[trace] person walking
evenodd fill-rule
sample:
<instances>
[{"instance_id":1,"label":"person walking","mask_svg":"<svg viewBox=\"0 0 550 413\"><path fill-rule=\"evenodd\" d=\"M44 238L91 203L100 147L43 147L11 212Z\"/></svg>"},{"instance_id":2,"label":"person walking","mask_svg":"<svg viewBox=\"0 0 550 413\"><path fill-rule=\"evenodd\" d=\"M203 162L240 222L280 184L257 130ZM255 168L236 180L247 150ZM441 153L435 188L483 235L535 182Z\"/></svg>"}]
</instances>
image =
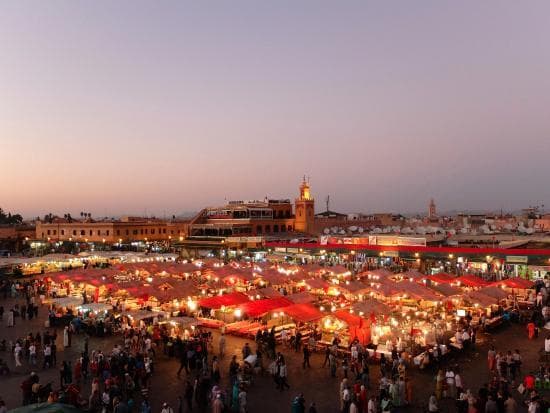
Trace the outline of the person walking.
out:
<instances>
[{"instance_id":1,"label":"person walking","mask_svg":"<svg viewBox=\"0 0 550 413\"><path fill-rule=\"evenodd\" d=\"M224 405L221 399L221 394L219 393L217 394L216 394L215 398L212 404L212 413L223 413L224 409ZM191 408L188 409L191 410Z\"/></svg>"},{"instance_id":2,"label":"person walking","mask_svg":"<svg viewBox=\"0 0 550 413\"><path fill-rule=\"evenodd\" d=\"M494 346L490 346L492 347L488 350L487 356L488 366L489 371L494 371L495 367L496 355L495 347Z\"/></svg>"},{"instance_id":3,"label":"person walking","mask_svg":"<svg viewBox=\"0 0 550 413\"><path fill-rule=\"evenodd\" d=\"M279 383L279 387L282 392L285 388L290 390L290 387L287 380L287 368L286 364L284 360L282 360L279 365L278 371Z\"/></svg>"},{"instance_id":4,"label":"person walking","mask_svg":"<svg viewBox=\"0 0 550 413\"><path fill-rule=\"evenodd\" d=\"M194 393L194 389L190 381L188 379L186 382L184 393L184 398L186 402L188 408L188 412L192 410L192 402Z\"/></svg>"},{"instance_id":5,"label":"person walking","mask_svg":"<svg viewBox=\"0 0 550 413\"><path fill-rule=\"evenodd\" d=\"M337 361L335 355L331 353L329 356L330 377L334 378L336 377L337 364Z\"/></svg>"},{"instance_id":6,"label":"person walking","mask_svg":"<svg viewBox=\"0 0 550 413\"><path fill-rule=\"evenodd\" d=\"M308 345L306 343L303 348L303 369L307 368L306 367L310 368L310 358L311 352Z\"/></svg>"},{"instance_id":7,"label":"person walking","mask_svg":"<svg viewBox=\"0 0 550 413\"><path fill-rule=\"evenodd\" d=\"M445 375L441 369L440 369L436 377L436 382L435 395L438 400L440 401L443 396L443 391L445 379Z\"/></svg>"},{"instance_id":8,"label":"person walking","mask_svg":"<svg viewBox=\"0 0 550 413\"><path fill-rule=\"evenodd\" d=\"M527 326L528 336L529 340L532 340L534 338L535 334L535 325L533 321L530 321Z\"/></svg>"},{"instance_id":9,"label":"person walking","mask_svg":"<svg viewBox=\"0 0 550 413\"><path fill-rule=\"evenodd\" d=\"M15 364L16 367L21 367L22 365L21 361L22 349L20 342L18 341L15 346L14 352Z\"/></svg>"},{"instance_id":10,"label":"person walking","mask_svg":"<svg viewBox=\"0 0 550 413\"><path fill-rule=\"evenodd\" d=\"M63 333L63 345L65 348L70 347L69 328L68 326L65 326Z\"/></svg>"},{"instance_id":11,"label":"person walking","mask_svg":"<svg viewBox=\"0 0 550 413\"><path fill-rule=\"evenodd\" d=\"M328 345L325 349L325 357L322 368L323 367L325 367L328 363L330 367L330 357L331 351L329 346Z\"/></svg>"},{"instance_id":12,"label":"person walking","mask_svg":"<svg viewBox=\"0 0 550 413\"><path fill-rule=\"evenodd\" d=\"M247 413L247 394L245 390L244 386L240 386L240 390L238 395L239 409L239 413Z\"/></svg>"},{"instance_id":13,"label":"person walking","mask_svg":"<svg viewBox=\"0 0 550 413\"><path fill-rule=\"evenodd\" d=\"M226 341L225 335L222 333L219 339L219 344L218 342L219 350L219 356L221 360L225 355Z\"/></svg>"},{"instance_id":14,"label":"person walking","mask_svg":"<svg viewBox=\"0 0 550 413\"><path fill-rule=\"evenodd\" d=\"M33 366L37 365L36 364L37 357L36 352L36 345L32 341L30 345L29 348L29 363Z\"/></svg>"},{"instance_id":15,"label":"person walking","mask_svg":"<svg viewBox=\"0 0 550 413\"><path fill-rule=\"evenodd\" d=\"M447 388L446 392L446 396L451 398L455 398L455 375L452 369L448 367L445 375L446 379Z\"/></svg>"},{"instance_id":16,"label":"person walking","mask_svg":"<svg viewBox=\"0 0 550 413\"><path fill-rule=\"evenodd\" d=\"M161 413L174 413L174 412L171 406L166 402L164 403L162 408Z\"/></svg>"},{"instance_id":17,"label":"person walking","mask_svg":"<svg viewBox=\"0 0 550 413\"><path fill-rule=\"evenodd\" d=\"M214 356L212 360L212 369L211 367L212 375L212 379L215 384L219 383L221 377L220 372L219 362L217 356Z\"/></svg>"},{"instance_id":18,"label":"person walking","mask_svg":"<svg viewBox=\"0 0 550 413\"><path fill-rule=\"evenodd\" d=\"M429 399L428 406L428 412L431 413L435 413L439 412L438 404L437 402L437 398L435 394L432 394Z\"/></svg>"}]
</instances>

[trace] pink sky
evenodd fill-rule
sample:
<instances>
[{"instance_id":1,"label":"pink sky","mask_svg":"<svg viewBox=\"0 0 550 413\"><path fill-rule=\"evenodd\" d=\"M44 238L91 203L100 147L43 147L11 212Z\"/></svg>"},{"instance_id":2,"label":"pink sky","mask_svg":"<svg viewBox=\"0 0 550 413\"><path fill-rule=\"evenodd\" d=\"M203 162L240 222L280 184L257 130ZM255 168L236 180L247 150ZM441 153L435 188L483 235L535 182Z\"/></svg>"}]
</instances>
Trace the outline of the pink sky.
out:
<instances>
[{"instance_id":1,"label":"pink sky","mask_svg":"<svg viewBox=\"0 0 550 413\"><path fill-rule=\"evenodd\" d=\"M550 201L550 159L550 3L505 1L481 2L424 1L419 3L363 2L256 2L200 3L122 1L112 2L5 2L0 5L0 207L27 215L88 211L97 216L127 214L177 214L239 198L294 197L302 174L310 175L319 210L327 194L338 211L425 211L432 196L442 209L514 209Z\"/></svg>"}]
</instances>

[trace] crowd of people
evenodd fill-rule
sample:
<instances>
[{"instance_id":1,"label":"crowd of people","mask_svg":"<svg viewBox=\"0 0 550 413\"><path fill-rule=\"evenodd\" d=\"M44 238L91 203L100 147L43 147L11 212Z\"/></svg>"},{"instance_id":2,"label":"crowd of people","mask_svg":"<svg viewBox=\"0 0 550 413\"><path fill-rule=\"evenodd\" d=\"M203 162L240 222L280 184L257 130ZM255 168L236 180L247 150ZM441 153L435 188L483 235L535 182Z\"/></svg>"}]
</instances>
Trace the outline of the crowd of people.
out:
<instances>
[{"instance_id":1,"label":"crowd of people","mask_svg":"<svg viewBox=\"0 0 550 413\"><path fill-rule=\"evenodd\" d=\"M0 342L0 348L13 355L13 365L20 371L33 371L21 381L22 404L63 401L93 411L124 413L130 412L151 413L151 380L161 355L165 358L180 361L176 376L183 377L181 391L174 406L168 401L162 404L161 413L180 413L184 411L246 413L249 409L249 392L254 391L253 383L261 376L271 374L274 383L273 390L278 393L296 391L289 408L292 413L317 413L315 401L306 402L304 395L289 375L289 360L299 355L304 375L310 369L326 369L326 379L338 387L339 410L343 413L381 413L394 412L416 403L413 390L415 381L410 372L411 358L400 345L389 346L389 353L378 353L373 358L371 349L354 340L344 349L338 337L324 349L323 363L312 367L311 356L320 349L314 335L304 339L299 329L290 331L283 330L279 339L274 329L259 329L253 341L245 343L239 355L227 352L227 343L223 328L215 348L212 334L197 327L181 336L172 334L166 324L150 320L121 327L112 341L117 343L108 351L89 349L90 336L86 330L76 328L72 321L60 326L47 326L14 340ZM515 413L523 403L531 413L541 413L548 408L543 392L546 386L550 389L550 371L546 363L550 350L550 336L545 341L544 361L536 373L524 371L521 350L500 351L493 347L487 351L487 367L490 374L487 383L474 392L466 386L459 361L441 358L437 351L426 352L433 360L435 389L425 405L427 411L434 413L452 401L459 413ZM9 326L31 320L45 311L39 309L39 296L45 293L43 283L32 281L0 284L0 291L14 304L6 314L0 307L4 325ZM461 346L467 356L475 351L478 332L465 317L453 340ZM534 340L548 315L546 286L535 294L543 296L527 328L529 339ZM59 382L48 382L40 378L53 368L59 371ZM72 348L72 359L64 356L59 360L58 346ZM7 363L0 361L0 374L10 372ZM230 360L227 372L221 367L224 360Z\"/></svg>"}]
</instances>

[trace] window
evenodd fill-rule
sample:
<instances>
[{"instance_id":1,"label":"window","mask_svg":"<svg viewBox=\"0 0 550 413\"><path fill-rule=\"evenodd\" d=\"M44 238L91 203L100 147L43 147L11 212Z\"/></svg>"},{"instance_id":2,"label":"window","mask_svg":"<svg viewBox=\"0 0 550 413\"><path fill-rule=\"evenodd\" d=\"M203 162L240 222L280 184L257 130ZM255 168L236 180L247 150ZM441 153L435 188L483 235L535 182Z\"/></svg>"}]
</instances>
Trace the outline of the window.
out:
<instances>
[{"instance_id":1,"label":"window","mask_svg":"<svg viewBox=\"0 0 550 413\"><path fill-rule=\"evenodd\" d=\"M47 230L47 235L50 235L50 230Z\"/></svg>"},{"instance_id":2,"label":"window","mask_svg":"<svg viewBox=\"0 0 550 413\"><path fill-rule=\"evenodd\" d=\"M65 231L63 228L61 231L61 235L65 235Z\"/></svg>"},{"instance_id":3,"label":"window","mask_svg":"<svg viewBox=\"0 0 550 413\"><path fill-rule=\"evenodd\" d=\"M273 232L278 233L279 231L279 227L278 225L274 225L273 228Z\"/></svg>"},{"instance_id":4,"label":"window","mask_svg":"<svg viewBox=\"0 0 550 413\"><path fill-rule=\"evenodd\" d=\"M99 229L97 232L98 237L99 236L101 235L101 231Z\"/></svg>"},{"instance_id":5,"label":"window","mask_svg":"<svg viewBox=\"0 0 550 413\"><path fill-rule=\"evenodd\" d=\"M77 231L75 230L73 230L72 233L73 236L76 236L77 235Z\"/></svg>"},{"instance_id":6,"label":"window","mask_svg":"<svg viewBox=\"0 0 550 413\"><path fill-rule=\"evenodd\" d=\"M57 230L53 230L53 235L57 235Z\"/></svg>"},{"instance_id":7,"label":"window","mask_svg":"<svg viewBox=\"0 0 550 413\"><path fill-rule=\"evenodd\" d=\"M92 236L93 234L93 232L90 228L89 233L89 235Z\"/></svg>"},{"instance_id":8,"label":"window","mask_svg":"<svg viewBox=\"0 0 550 413\"><path fill-rule=\"evenodd\" d=\"M172 230L170 231L172 235L174 234L174 230Z\"/></svg>"},{"instance_id":9,"label":"window","mask_svg":"<svg viewBox=\"0 0 550 413\"><path fill-rule=\"evenodd\" d=\"M166 234L166 228L163 229L163 234Z\"/></svg>"},{"instance_id":10,"label":"window","mask_svg":"<svg viewBox=\"0 0 550 413\"><path fill-rule=\"evenodd\" d=\"M136 229L133 230L133 235L137 235L138 234L138 230Z\"/></svg>"},{"instance_id":11,"label":"window","mask_svg":"<svg viewBox=\"0 0 550 413\"><path fill-rule=\"evenodd\" d=\"M151 234L154 235L155 233L155 229L151 229Z\"/></svg>"},{"instance_id":12,"label":"window","mask_svg":"<svg viewBox=\"0 0 550 413\"><path fill-rule=\"evenodd\" d=\"M117 236L120 235L120 230L116 230L116 234ZM110 231L107 231L107 235L109 232Z\"/></svg>"},{"instance_id":13,"label":"window","mask_svg":"<svg viewBox=\"0 0 550 413\"><path fill-rule=\"evenodd\" d=\"M127 228L125 232L127 236L128 234L129 236L129 231Z\"/></svg>"},{"instance_id":14,"label":"window","mask_svg":"<svg viewBox=\"0 0 550 413\"><path fill-rule=\"evenodd\" d=\"M141 236L142 235L144 234L144 230L142 228L140 231Z\"/></svg>"},{"instance_id":15,"label":"window","mask_svg":"<svg viewBox=\"0 0 550 413\"><path fill-rule=\"evenodd\" d=\"M107 230L106 231L106 235L109 236L109 232L111 231Z\"/></svg>"},{"instance_id":16,"label":"window","mask_svg":"<svg viewBox=\"0 0 550 413\"><path fill-rule=\"evenodd\" d=\"M262 228L261 226L257 226L256 228L256 232L257 234L261 234L262 232Z\"/></svg>"},{"instance_id":17,"label":"window","mask_svg":"<svg viewBox=\"0 0 550 413\"><path fill-rule=\"evenodd\" d=\"M84 236L85 234L85 230L81 230L80 233L81 236Z\"/></svg>"}]
</instances>

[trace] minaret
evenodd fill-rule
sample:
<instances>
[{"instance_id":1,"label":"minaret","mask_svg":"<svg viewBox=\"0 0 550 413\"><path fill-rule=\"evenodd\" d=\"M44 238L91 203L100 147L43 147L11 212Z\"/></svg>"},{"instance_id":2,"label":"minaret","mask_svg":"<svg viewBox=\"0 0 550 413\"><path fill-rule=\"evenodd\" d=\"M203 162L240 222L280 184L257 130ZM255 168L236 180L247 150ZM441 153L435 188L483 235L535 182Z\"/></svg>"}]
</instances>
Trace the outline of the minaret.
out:
<instances>
[{"instance_id":1,"label":"minaret","mask_svg":"<svg viewBox=\"0 0 550 413\"><path fill-rule=\"evenodd\" d=\"M299 188L300 193L299 197L295 199L295 232L311 233L313 231L314 223L314 200L311 195L309 183L304 176L303 180Z\"/></svg>"},{"instance_id":2,"label":"minaret","mask_svg":"<svg viewBox=\"0 0 550 413\"><path fill-rule=\"evenodd\" d=\"M434 201L433 198L430 201L429 205L428 218L431 219L435 218L436 216L436 206Z\"/></svg>"}]
</instances>

